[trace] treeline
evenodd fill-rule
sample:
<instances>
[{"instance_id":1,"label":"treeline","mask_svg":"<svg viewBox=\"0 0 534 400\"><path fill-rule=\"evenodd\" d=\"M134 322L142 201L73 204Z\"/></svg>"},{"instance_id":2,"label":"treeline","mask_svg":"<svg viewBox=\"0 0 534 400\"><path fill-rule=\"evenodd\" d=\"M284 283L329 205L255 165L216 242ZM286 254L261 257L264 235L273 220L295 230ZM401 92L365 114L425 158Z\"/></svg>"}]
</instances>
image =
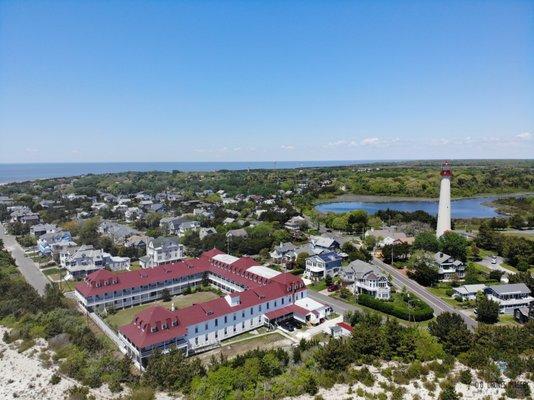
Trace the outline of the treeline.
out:
<instances>
[{"instance_id":1,"label":"treeline","mask_svg":"<svg viewBox=\"0 0 534 400\"><path fill-rule=\"evenodd\" d=\"M429 330L400 325L396 320L383 320L377 314L364 314L357 312L347 316L347 320L354 328L354 334L348 338L330 339L321 345L318 340L302 341L288 352L281 349L251 351L231 359L214 357L208 365L203 365L197 358L186 358L178 351L165 355L156 355L149 362L141 383L157 389L183 393L190 399L220 398L241 399L275 399L306 394L316 395L320 387L330 388L337 383L353 384L359 381L371 387L377 378L364 366L392 360L400 362L398 368L387 368L381 373L390 377L391 382L402 386L414 379L425 378L431 370L441 381L440 392L428 385L431 394L442 399L455 399L460 396L455 390L455 384L460 381L469 385L475 379L470 370L464 368L458 373L453 373L456 361L475 369L479 378L491 384L503 383L503 376L495 362L505 362L508 367L505 373L512 380L506 393L514 397L519 388L528 394L525 381L518 378L526 373L526 380L531 379L534 372L534 360L530 351L534 345L534 322L524 327L492 327L481 325L474 333L470 332L461 318L456 314L443 314L429 324ZM402 398L402 388L393 384L389 389L395 398Z\"/></svg>"},{"instance_id":2,"label":"treeline","mask_svg":"<svg viewBox=\"0 0 534 400\"><path fill-rule=\"evenodd\" d=\"M505 235L497 231L492 225L491 221L481 223L475 242L478 247L489 250L494 250L501 256L505 257L509 264L521 271L527 271L534 263L534 241L521 237Z\"/></svg>"}]
</instances>

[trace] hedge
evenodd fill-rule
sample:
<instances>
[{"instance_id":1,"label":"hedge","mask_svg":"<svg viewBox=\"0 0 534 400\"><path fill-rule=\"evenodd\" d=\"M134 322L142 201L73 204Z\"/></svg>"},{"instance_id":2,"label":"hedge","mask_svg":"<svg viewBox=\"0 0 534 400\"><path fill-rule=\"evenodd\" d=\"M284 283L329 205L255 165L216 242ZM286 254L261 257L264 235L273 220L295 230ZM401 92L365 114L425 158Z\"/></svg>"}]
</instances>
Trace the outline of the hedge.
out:
<instances>
[{"instance_id":1,"label":"hedge","mask_svg":"<svg viewBox=\"0 0 534 400\"><path fill-rule=\"evenodd\" d=\"M418 298L414 298L412 303L416 307L410 310L406 307L402 307L391 301L381 300L377 299L370 295L366 294L360 294L358 297L357 302L362 305L371 308L399 318L405 320L416 321L416 322L428 320L433 318L433 309L427 304Z\"/></svg>"}]
</instances>

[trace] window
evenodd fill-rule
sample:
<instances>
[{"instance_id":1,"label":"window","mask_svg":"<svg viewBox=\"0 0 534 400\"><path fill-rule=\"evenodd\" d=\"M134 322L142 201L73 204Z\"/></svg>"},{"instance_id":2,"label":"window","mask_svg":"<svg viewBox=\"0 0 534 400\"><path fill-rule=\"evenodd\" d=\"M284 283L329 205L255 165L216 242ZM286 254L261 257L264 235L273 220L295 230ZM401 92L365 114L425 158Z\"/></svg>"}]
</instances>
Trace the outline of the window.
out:
<instances>
[{"instance_id":1,"label":"window","mask_svg":"<svg viewBox=\"0 0 534 400\"><path fill-rule=\"evenodd\" d=\"M196 337L195 340L195 345L198 345L198 337Z\"/></svg>"},{"instance_id":2,"label":"window","mask_svg":"<svg viewBox=\"0 0 534 400\"><path fill-rule=\"evenodd\" d=\"M283 297L281 300L281 304L284 305L284 303L285 299Z\"/></svg>"},{"instance_id":3,"label":"window","mask_svg":"<svg viewBox=\"0 0 534 400\"><path fill-rule=\"evenodd\" d=\"M198 326L195 326L195 333L198 333Z\"/></svg>"},{"instance_id":4,"label":"window","mask_svg":"<svg viewBox=\"0 0 534 400\"><path fill-rule=\"evenodd\" d=\"M208 330L208 323L206 323L205 326L205 330Z\"/></svg>"},{"instance_id":5,"label":"window","mask_svg":"<svg viewBox=\"0 0 534 400\"><path fill-rule=\"evenodd\" d=\"M243 321L242 324L242 329L246 328L245 327L245 321Z\"/></svg>"},{"instance_id":6,"label":"window","mask_svg":"<svg viewBox=\"0 0 534 400\"><path fill-rule=\"evenodd\" d=\"M208 341L208 334L205 334L205 341Z\"/></svg>"},{"instance_id":7,"label":"window","mask_svg":"<svg viewBox=\"0 0 534 400\"><path fill-rule=\"evenodd\" d=\"M254 314L253 313L253 307L251 307L250 310L250 315Z\"/></svg>"},{"instance_id":8,"label":"window","mask_svg":"<svg viewBox=\"0 0 534 400\"><path fill-rule=\"evenodd\" d=\"M227 316L224 316L224 322L226 325L227 321Z\"/></svg>"},{"instance_id":9,"label":"window","mask_svg":"<svg viewBox=\"0 0 534 400\"><path fill-rule=\"evenodd\" d=\"M218 319L215 319L215 325L217 328L218 324Z\"/></svg>"}]
</instances>

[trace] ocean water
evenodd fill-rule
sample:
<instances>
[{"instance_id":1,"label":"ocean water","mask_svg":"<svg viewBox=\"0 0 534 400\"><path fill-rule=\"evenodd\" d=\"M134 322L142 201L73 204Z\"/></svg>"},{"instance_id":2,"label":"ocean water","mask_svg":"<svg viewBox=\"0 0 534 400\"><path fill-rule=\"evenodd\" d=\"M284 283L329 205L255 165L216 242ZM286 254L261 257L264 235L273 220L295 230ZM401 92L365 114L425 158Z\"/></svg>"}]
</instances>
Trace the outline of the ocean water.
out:
<instances>
[{"instance_id":1,"label":"ocean water","mask_svg":"<svg viewBox=\"0 0 534 400\"><path fill-rule=\"evenodd\" d=\"M374 214L378 211L387 209L411 212L418 210L424 211L432 215L436 216L438 211L438 201L392 201L390 202L340 202L324 203L316 206L316 209L321 212L343 213L348 211L357 210L363 210L370 214ZM451 205L451 213L453 218L488 218L495 217L499 215L494 208L485 204L495 199L494 197L478 197L466 199L452 200Z\"/></svg>"},{"instance_id":2,"label":"ocean water","mask_svg":"<svg viewBox=\"0 0 534 400\"><path fill-rule=\"evenodd\" d=\"M338 166L343 166L357 164L366 164L375 161L286 161L274 162L262 161L240 162L128 162L106 163L48 163L0 164L0 184L50 178L67 177L88 174L114 173L132 171L140 172L153 171L170 172L174 170L187 172L200 171L263 169L287 169L313 167Z\"/></svg>"}]
</instances>

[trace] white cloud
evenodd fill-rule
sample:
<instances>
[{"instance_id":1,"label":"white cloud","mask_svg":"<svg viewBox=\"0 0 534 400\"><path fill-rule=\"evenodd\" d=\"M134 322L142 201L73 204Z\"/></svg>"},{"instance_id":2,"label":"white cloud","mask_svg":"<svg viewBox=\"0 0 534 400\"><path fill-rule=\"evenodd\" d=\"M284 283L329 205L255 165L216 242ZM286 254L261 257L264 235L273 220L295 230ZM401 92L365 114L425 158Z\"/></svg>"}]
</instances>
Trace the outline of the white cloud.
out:
<instances>
[{"instance_id":1,"label":"white cloud","mask_svg":"<svg viewBox=\"0 0 534 400\"><path fill-rule=\"evenodd\" d=\"M371 146L378 145L380 141L377 137L373 137L371 138L364 138L361 142L362 145L365 146Z\"/></svg>"},{"instance_id":2,"label":"white cloud","mask_svg":"<svg viewBox=\"0 0 534 400\"><path fill-rule=\"evenodd\" d=\"M289 150L293 150L296 148L292 145L281 145L281 149L291 151Z\"/></svg>"},{"instance_id":3,"label":"white cloud","mask_svg":"<svg viewBox=\"0 0 534 400\"><path fill-rule=\"evenodd\" d=\"M39 152L39 149L33 148L26 148L25 150L27 153L34 154Z\"/></svg>"},{"instance_id":4,"label":"white cloud","mask_svg":"<svg viewBox=\"0 0 534 400\"><path fill-rule=\"evenodd\" d=\"M517 135L516 136L518 139L523 140L530 140L532 138L532 134L529 132L524 132Z\"/></svg>"},{"instance_id":5,"label":"white cloud","mask_svg":"<svg viewBox=\"0 0 534 400\"><path fill-rule=\"evenodd\" d=\"M324 147L336 147L347 146L352 147L357 146L357 142L354 140L347 140L341 139L343 140L332 141L334 142L330 142Z\"/></svg>"},{"instance_id":6,"label":"white cloud","mask_svg":"<svg viewBox=\"0 0 534 400\"><path fill-rule=\"evenodd\" d=\"M385 139L381 139L377 137L367 137L369 138L365 138L359 143L364 146L380 146L384 147L392 145L400 142L400 138Z\"/></svg>"}]
</instances>

